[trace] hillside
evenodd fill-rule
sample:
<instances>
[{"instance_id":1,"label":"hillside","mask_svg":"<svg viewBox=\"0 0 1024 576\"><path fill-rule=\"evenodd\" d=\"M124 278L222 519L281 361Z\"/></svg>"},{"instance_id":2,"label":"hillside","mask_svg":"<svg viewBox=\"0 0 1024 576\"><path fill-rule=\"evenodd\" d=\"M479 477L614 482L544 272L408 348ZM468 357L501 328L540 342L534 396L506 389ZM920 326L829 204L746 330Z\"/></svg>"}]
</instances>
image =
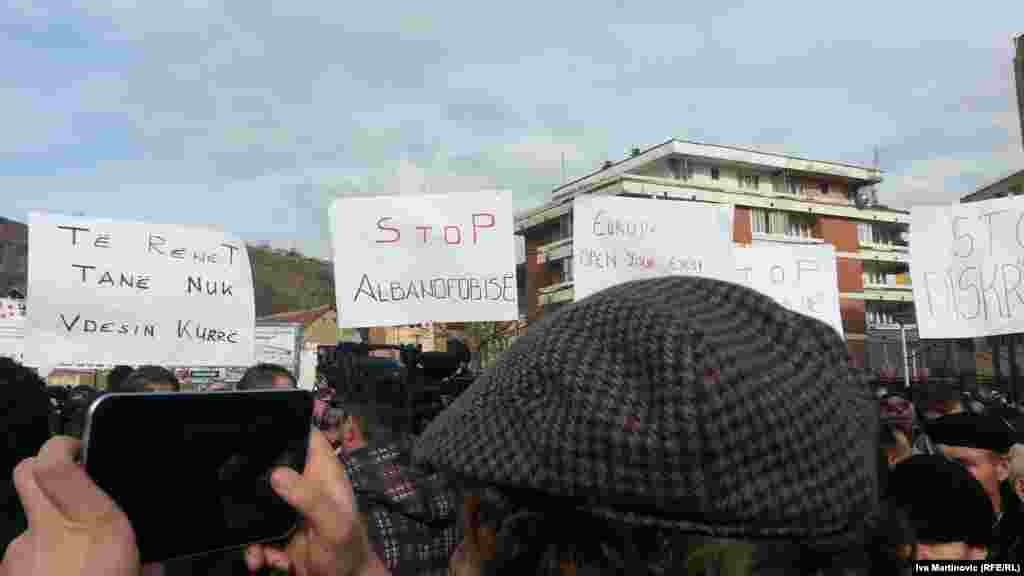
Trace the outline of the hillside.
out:
<instances>
[{"instance_id":1,"label":"hillside","mask_svg":"<svg viewBox=\"0 0 1024 576\"><path fill-rule=\"evenodd\" d=\"M313 308L335 302L334 297L333 271L331 263L307 257L293 251L277 250L249 245L248 250L254 278L254 289L256 316L260 317L276 313Z\"/></svg>"}]
</instances>

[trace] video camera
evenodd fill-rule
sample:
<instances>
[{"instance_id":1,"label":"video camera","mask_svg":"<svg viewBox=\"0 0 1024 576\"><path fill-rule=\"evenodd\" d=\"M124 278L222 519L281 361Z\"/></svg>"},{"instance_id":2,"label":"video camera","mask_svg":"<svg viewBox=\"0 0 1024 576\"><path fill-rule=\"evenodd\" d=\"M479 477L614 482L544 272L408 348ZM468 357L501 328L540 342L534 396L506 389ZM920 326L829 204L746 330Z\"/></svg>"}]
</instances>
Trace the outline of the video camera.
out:
<instances>
[{"instance_id":1,"label":"video camera","mask_svg":"<svg viewBox=\"0 0 1024 576\"><path fill-rule=\"evenodd\" d=\"M471 384L476 376L467 368L472 356L467 347L458 340L449 340L449 352L423 352L421 347L404 345L376 345L357 343L342 343L333 347L322 347L319 354L318 381L327 383L335 392L335 398L371 405L381 414L389 414L395 434L417 435L448 405ZM387 356L374 356L373 352L385 352Z\"/></svg>"},{"instance_id":2,"label":"video camera","mask_svg":"<svg viewBox=\"0 0 1024 576\"><path fill-rule=\"evenodd\" d=\"M80 438L84 429L85 418L87 410L94 400L103 394L99 390L87 385L80 385L72 387L50 386L46 388L52 407L50 426L52 433L56 435L65 435Z\"/></svg>"}]
</instances>

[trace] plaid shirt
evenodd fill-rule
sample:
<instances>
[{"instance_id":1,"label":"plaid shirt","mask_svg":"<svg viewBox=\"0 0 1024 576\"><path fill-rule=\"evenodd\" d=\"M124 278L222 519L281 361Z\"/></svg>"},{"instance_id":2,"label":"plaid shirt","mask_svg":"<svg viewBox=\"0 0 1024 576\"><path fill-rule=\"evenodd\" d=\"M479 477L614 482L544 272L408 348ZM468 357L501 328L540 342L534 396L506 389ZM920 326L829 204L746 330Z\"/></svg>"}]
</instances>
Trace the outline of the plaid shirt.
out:
<instances>
[{"instance_id":1,"label":"plaid shirt","mask_svg":"<svg viewBox=\"0 0 1024 576\"><path fill-rule=\"evenodd\" d=\"M377 554L391 572L395 576L407 574L447 575L450 556L461 541L456 520L458 512L454 490L438 475L427 475L401 464L402 454L394 444L381 447L363 448L341 457L353 486L360 510L366 514L369 538Z\"/></svg>"}]
</instances>

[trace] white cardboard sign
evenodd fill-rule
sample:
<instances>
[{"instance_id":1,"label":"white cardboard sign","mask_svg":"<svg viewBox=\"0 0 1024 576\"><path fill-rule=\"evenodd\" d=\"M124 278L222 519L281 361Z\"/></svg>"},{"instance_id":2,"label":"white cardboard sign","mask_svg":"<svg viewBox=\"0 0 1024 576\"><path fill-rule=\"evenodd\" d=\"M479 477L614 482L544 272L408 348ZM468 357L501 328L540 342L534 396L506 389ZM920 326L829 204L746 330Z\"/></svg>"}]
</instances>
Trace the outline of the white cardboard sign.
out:
<instances>
[{"instance_id":1,"label":"white cardboard sign","mask_svg":"<svg viewBox=\"0 0 1024 576\"><path fill-rule=\"evenodd\" d=\"M252 365L253 353L254 305L252 275L245 245L239 239L211 230L34 213L29 217L29 251L26 362L49 368L64 363L193 366Z\"/></svg>"},{"instance_id":2,"label":"white cardboard sign","mask_svg":"<svg viewBox=\"0 0 1024 576\"><path fill-rule=\"evenodd\" d=\"M285 367L298 378L301 364L299 353L301 349L302 326L297 324L284 324L280 325L260 324L255 327L255 362L276 364Z\"/></svg>"},{"instance_id":3,"label":"white cardboard sign","mask_svg":"<svg viewBox=\"0 0 1024 576\"><path fill-rule=\"evenodd\" d=\"M735 252L739 282L771 297L788 309L820 320L832 326L843 336L844 332L841 318L838 287L836 254L833 245L795 245L759 244L749 247L737 247Z\"/></svg>"},{"instance_id":4,"label":"white cardboard sign","mask_svg":"<svg viewBox=\"0 0 1024 576\"><path fill-rule=\"evenodd\" d=\"M918 329L921 339L971 338L1024 332L1024 198L1012 197L947 206L920 206L912 208L911 263L910 268Z\"/></svg>"},{"instance_id":5,"label":"white cardboard sign","mask_svg":"<svg viewBox=\"0 0 1024 576\"><path fill-rule=\"evenodd\" d=\"M433 321L441 322L514 320L518 318L516 270L512 204L509 197L492 192L437 195L337 198L331 208L338 324L342 328L407 325Z\"/></svg>"},{"instance_id":6,"label":"white cardboard sign","mask_svg":"<svg viewBox=\"0 0 1024 576\"><path fill-rule=\"evenodd\" d=\"M735 264L733 239L733 206L680 201L634 198L601 195L574 199L573 232L573 275L575 299L579 300L604 289L627 281L672 275L707 277L735 281Z\"/></svg>"}]
</instances>

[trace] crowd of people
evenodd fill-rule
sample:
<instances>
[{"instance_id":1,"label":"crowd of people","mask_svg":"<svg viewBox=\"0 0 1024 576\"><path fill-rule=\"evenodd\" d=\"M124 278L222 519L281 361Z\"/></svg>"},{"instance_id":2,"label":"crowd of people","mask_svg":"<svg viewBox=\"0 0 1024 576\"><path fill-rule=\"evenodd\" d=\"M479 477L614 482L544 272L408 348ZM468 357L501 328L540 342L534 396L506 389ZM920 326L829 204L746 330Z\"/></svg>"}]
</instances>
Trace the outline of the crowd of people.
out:
<instances>
[{"instance_id":1,"label":"crowd of people","mask_svg":"<svg viewBox=\"0 0 1024 576\"><path fill-rule=\"evenodd\" d=\"M4 505L11 520L0 535L7 547L0 575L129 574L243 574L272 568L298 574L581 574L910 574L912 560L962 559L1017 563L1023 553L1024 454L1014 421L951 397L924 407L896 394L879 398L865 374L851 366L843 338L829 325L790 311L749 288L708 279L673 277L623 283L567 306L537 322L416 438L411 450L396 442L371 406L328 392L320 393L305 471L275 470L272 486L303 518L289 542L140 567L130 522L75 464L76 441L50 435L50 405L37 374L8 360L0 360L0 380L6 437ZM154 392L179 390L174 374L157 366L118 370L111 391ZM296 386L293 376L281 367L262 365L250 369L237 387L243 390Z\"/></svg>"}]
</instances>

